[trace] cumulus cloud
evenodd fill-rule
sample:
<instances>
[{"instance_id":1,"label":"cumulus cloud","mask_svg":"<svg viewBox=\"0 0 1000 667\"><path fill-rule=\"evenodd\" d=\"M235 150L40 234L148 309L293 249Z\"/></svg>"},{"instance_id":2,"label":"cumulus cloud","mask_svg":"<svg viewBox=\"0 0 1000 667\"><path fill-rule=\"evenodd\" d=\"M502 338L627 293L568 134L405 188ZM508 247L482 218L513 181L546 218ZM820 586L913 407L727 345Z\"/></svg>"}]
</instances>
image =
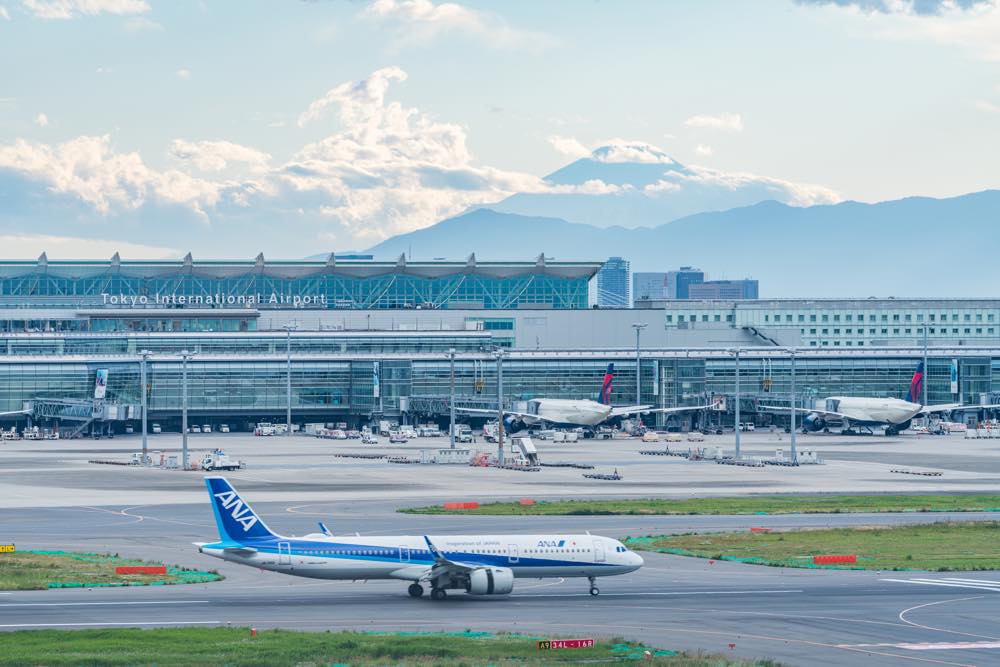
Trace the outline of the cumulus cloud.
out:
<instances>
[{"instance_id":1,"label":"cumulus cloud","mask_svg":"<svg viewBox=\"0 0 1000 667\"><path fill-rule=\"evenodd\" d=\"M262 150L222 140L208 141L173 140L167 150L176 167L159 171L147 165L137 152L116 151L109 136L78 138L55 146L21 140L0 147L0 176L10 172L45 186L50 193L73 198L105 217L162 205L189 209L208 223L225 225L239 219L250 224L273 224L276 219L290 225L301 219L315 239L335 228L354 242L377 241L390 235L423 227L473 206L495 202L515 192L540 192L552 187L535 176L506 171L477 163L468 149L466 131L459 125L437 121L421 111L385 100L389 83L406 79L403 70L392 68L375 72L366 79L337 86L303 112L302 123L320 119L327 113L337 116L339 131L302 147L290 159L277 163ZM601 185L593 182L583 188L596 191Z\"/></svg>"},{"instance_id":2,"label":"cumulus cloud","mask_svg":"<svg viewBox=\"0 0 1000 667\"><path fill-rule=\"evenodd\" d=\"M988 101L982 100L978 100L975 105L978 110L983 111L989 113L1000 113L1000 105Z\"/></svg>"},{"instance_id":3,"label":"cumulus cloud","mask_svg":"<svg viewBox=\"0 0 1000 667\"><path fill-rule=\"evenodd\" d=\"M34 123L40 127L47 127L49 124L49 119L45 113L39 113L36 117Z\"/></svg>"},{"instance_id":4,"label":"cumulus cloud","mask_svg":"<svg viewBox=\"0 0 1000 667\"><path fill-rule=\"evenodd\" d=\"M36 17L47 20L68 20L86 16L95 16L101 14L120 15L118 16L141 14L150 11L150 5L144 0L22 0L22 5L27 12Z\"/></svg>"},{"instance_id":5,"label":"cumulus cloud","mask_svg":"<svg viewBox=\"0 0 1000 667\"><path fill-rule=\"evenodd\" d=\"M32 234L0 234L0 244L7 257L31 257L41 255L44 251L50 257L81 259L106 259L116 252L131 259L167 259L180 255L176 249L123 242L114 240L92 239L64 236Z\"/></svg>"},{"instance_id":6,"label":"cumulus cloud","mask_svg":"<svg viewBox=\"0 0 1000 667\"><path fill-rule=\"evenodd\" d=\"M880 38L913 41L928 41L963 49L977 59L1000 62L1000 1L996 0L799 0L799 4L835 6L855 15Z\"/></svg>"},{"instance_id":7,"label":"cumulus cloud","mask_svg":"<svg viewBox=\"0 0 1000 667\"><path fill-rule=\"evenodd\" d=\"M187 80L191 78L191 71L186 68L181 68L176 71L177 77L183 80Z\"/></svg>"},{"instance_id":8,"label":"cumulus cloud","mask_svg":"<svg viewBox=\"0 0 1000 667\"><path fill-rule=\"evenodd\" d=\"M221 171L234 164L245 164L257 171L265 170L271 157L268 153L227 141L207 141L193 142L177 139L171 143L169 153L174 159L192 164L199 169L205 171Z\"/></svg>"},{"instance_id":9,"label":"cumulus cloud","mask_svg":"<svg viewBox=\"0 0 1000 667\"><path fill-rule=\"evenodd\" d=\"M715 129L735 132L739 132L743 130L743 121L740 114L728 112L725 112L713 115L695 115L685 120L684 125L690 127Z\"/></svg>"},{"instance_id":10,"label":"cumulus cloud","mask_svg":"<svg viewBox=\"0 0 1000 667\"><path fill-rule=\"evenodd\" d=\"M706 145L702 144L698 144L695 149L696 153L703 156L708 156L712 155L714 151L711 146Z\"/></svg>"},{"instance_id":11,"label":"cumulus cloud","mask_svg":"<svg viewBox=\"0 0 1000 667\"><path fill-rule=\"evenodd\" d=\"M654 145L645 142L620 139L611 139L600 143L602 144L593 150L592 157L596 161L606 163L627 163L660 164L670 165L676 162L660 148Z\"/></svg>"},{"instance_id":12,"label":"cumulus cloud","mask_svg":"<svg viewBox=\"0 0 1000 667\"><path fill-rule=\"evenodd\" d=\"M589 156L591 151L579 141L572 137L566 137L555 135L548 137L548 141L553 148L561 154L576 159Z\"/></svg>"},{"instance_id":13,"label":"cumulus cloud","mask_svg":"<svg viewBox=\"0 0 1000 667\"><path fill-rule=\"evenodd\" d=\"M820 185L799 183L743 172L728 172L697 166L688 166L685 171L667 172L664 176L665 180L673 182L682 186L686 184L711 185L734 191L747 186L762 186L775 194L774 198L796 206L836 203L843 200L837 192Z\"/></svg>"},{"instance_id":14,"label":"cumulus cloud","mask_svg":"<svg viewBox=\"0 0 1000 667\"><path fill-rule=\"evenodd\" d=\"M395 26L399 32L399 44L426 42L446 33L456 33L474 37L493 47L504 48L537 49L548 45L552 42L551 38L543 34L514 28L505 19L491 12L472 9L453 2L434 3L430 0L375 0L361 13L365 17Z\"/></svg>"},{"instance_id":15,"label":"cumulus cloud","mask_svg":"<svg viewBox=\"0 0 1000 667\"><path fill-rule=\"evenodd\" d=\"M11 21L11 17L8 9L4 6L0 5L0 18L7 21Z\"/></svg>"}]
</instances>

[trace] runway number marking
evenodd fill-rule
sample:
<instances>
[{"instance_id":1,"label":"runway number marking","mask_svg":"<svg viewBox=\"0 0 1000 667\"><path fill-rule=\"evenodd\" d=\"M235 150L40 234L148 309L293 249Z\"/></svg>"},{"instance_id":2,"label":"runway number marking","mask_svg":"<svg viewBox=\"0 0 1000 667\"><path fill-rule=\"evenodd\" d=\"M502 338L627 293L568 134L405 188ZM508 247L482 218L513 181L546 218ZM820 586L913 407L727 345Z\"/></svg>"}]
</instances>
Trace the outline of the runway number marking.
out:
<instances>
[{"instance_id":1,"label":"runway number marking","mask_svg":"<svg viewBox=\"0 0 1000 667\"><path fill-rule=\"evenodd\" d=\"M552 650L593 648L595 644L593 638L586 638L584 639L550 640L539 640L537 643L538 650Z\"/></svg>"}]
</instances>

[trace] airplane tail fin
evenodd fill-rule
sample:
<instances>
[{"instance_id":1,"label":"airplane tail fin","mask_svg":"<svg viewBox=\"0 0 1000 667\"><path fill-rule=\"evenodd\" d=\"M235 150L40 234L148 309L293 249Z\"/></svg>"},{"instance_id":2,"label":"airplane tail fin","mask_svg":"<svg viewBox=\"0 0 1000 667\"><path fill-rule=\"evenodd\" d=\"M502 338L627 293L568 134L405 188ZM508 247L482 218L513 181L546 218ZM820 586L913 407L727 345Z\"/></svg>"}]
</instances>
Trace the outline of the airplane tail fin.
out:
<instances>
[{"instance_id":1,"label":"airplane tail fin","mask_svg":"<svg viewBox=\"0 0 1000 667\"><path fill-rule=\"evenodd\" d=\"M238 494L225 477L206 477L205 481L207 486L221 541L240 543L248 539L263 539L276 537L253 510Z\"/></svg>"},{"instance_id":2,"label":"airplane tail fin","mask_svg":"<svg viewBox=\"0 0 1000 667\"><path fill-rule=\"evenodd\" d=\"M924 380L924 366L922 360L918 365L916 371L912 377L908 393L905 399L909 402L918 404L922 402L922 387Z\"/></svg>"},{"instance_id":3,"label":"airplane tail fin","mask_svg":"<svg viewBox=\"0 0 1000 667\"><path fill-rule=\"evenodd\" d=\"M609 363L607 367L606 372L603 378L600 394L599 402L602 404L609 405L611 404L611 395L614 372L614 363Z\"/></svg>"}]
</instances>

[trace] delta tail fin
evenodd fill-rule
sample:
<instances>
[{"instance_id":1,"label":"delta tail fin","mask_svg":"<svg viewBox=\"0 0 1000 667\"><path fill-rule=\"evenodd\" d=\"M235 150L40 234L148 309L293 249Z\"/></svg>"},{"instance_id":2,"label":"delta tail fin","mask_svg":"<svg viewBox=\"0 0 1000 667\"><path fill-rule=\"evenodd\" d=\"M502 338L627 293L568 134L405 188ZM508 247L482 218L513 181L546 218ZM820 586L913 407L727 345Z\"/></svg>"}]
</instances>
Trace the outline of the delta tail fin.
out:
<instances>
[{"instance_id":1,"label":"delta tail fin","mask_svg":"<svg viewBox=\"0 0 1000 667\"><path fill-rule=\"evenodd\" d=\"M609 363L607 367L606 372L603 378L600 394L599 403L607 405L611 405L611 396L614 371L614 363Z\"/></svg>"},{"instance_id":2,"label":"delta tail fin","mask_svg":"<svg viewBox=\"0 0 1000 667\"><path fill-rule=\"evenodd\" d=\"M245 540L264 539L276 537L253 510L239 495L225 477L206 477L205 479L213 509L221 541L242 544Z\"/></svg>"},{"instance_id":3,"label":"delta tail fin","mask_svg":"<svg viewBox=\"0 0 1000 667\"><path fill-rule=\"evenodd\" d=\"M908 392L905 400L911 403L922 404L922 393L924 378L924 365L922 361L918 365L916 371L912 377Z\"/></svg>"}]
</instances>

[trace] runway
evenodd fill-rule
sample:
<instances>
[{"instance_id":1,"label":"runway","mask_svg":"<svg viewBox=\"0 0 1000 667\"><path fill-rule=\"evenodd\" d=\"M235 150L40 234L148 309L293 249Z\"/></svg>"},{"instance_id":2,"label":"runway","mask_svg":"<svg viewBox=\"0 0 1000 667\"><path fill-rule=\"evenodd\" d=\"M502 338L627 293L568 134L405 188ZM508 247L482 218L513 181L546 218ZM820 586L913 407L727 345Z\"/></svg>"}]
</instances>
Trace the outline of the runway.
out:
<instances>
[{"instance_id":1,"label":"runway","mask_svg":"<svg viewBox=\"0 0 1000 667\"><path fill-rule=\"evenodd\" d=\"M518 580L512 597L482 598L453 594L443 603L408 598L402 582L319 582L244 568L199 555L190 542L213 539L215 529L207 502L201 505L118 506L8 509L0 511L5 537L24 547L104 551L222 570L227 580L208 585L114 589L74 589L0 594L0 629L200 625L245 625L294 629L443 630L492 630L563 636L593 635L638 638L658 647L731 653L745 657L770 657L792 665L996 664L1000 658L1000 573L853 572L780 569L645 553L646 566L636 573L600 580L602 594L595 599L586 592L586 580ZM272 528L284 533L308 533L321 518L339 533L547 532L584 530L616 537L653 533L748 529L757 525L779 528L837 525L862 525L954 519L993 519L996 514L947 514L622 517L489 517L401 515L392 503L266 503L255 503L255 509Z\"/></svg>"}]
</instances>

